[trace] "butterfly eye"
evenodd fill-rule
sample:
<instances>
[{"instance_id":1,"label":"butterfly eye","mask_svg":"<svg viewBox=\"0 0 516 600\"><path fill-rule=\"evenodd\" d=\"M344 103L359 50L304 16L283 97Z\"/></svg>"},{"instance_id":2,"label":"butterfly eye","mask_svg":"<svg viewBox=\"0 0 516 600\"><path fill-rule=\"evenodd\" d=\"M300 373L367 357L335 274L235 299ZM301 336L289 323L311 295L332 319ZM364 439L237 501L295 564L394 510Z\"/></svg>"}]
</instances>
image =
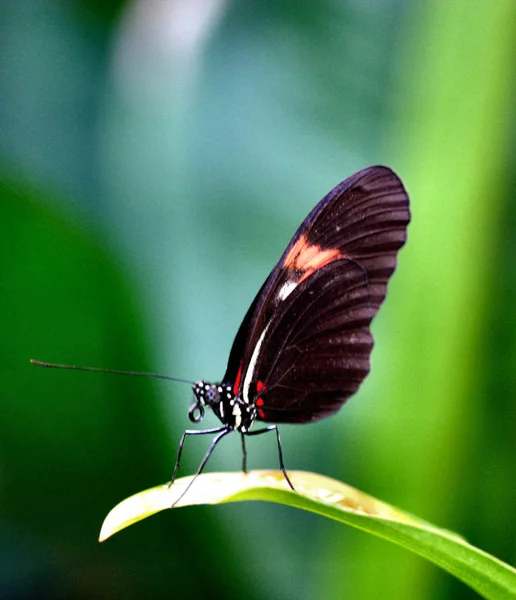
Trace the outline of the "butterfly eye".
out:
<instances>
[{"instance_id":1,"label":"butterfly eye","mask_svg":"<svg viewBox=\"0 0 516 600\"><path fill-rule=\"evenodd\" d=\"M205 412L204 407L197 403L191 405L189 412L189 418L192 423L197 423L203 420Z\"/></svg>"},{"instance_id":2,"label":"butterfly eye","mask_svg":"<svg viewBox=\"0 0 516 600\"><path fill-rule=\"evenodd\" d=\"M205 398L206 402L209 405L218 402L219 398L220 395L215 386L210 386L210 387L206 392Z\"/></svg>"}]
</instances>

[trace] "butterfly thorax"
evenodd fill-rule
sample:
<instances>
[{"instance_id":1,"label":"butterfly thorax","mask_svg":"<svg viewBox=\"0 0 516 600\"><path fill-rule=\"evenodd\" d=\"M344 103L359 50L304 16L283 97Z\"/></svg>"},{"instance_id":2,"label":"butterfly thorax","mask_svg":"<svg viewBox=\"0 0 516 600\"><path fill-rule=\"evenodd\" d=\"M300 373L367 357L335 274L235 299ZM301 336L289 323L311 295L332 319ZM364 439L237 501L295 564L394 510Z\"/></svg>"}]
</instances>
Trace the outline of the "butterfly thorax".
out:
<instances>
[{"instance_id":1,"label":"butterfly thorax","mask_svg":"<svg viewBox=\"0 0 516 600\"><path fill-rule=\"evenodd\" d=\"M211 408L220 421L231 430L236 430L244 433L248 431L252 424L256 416L256 408L254 404L245 402L239 395L234 393L232 383L226 383L214 384L200 381L193 386L195 401L189 412L190 420L197 423L203 419L205 406Z\"/></svg>"}]
</instances>

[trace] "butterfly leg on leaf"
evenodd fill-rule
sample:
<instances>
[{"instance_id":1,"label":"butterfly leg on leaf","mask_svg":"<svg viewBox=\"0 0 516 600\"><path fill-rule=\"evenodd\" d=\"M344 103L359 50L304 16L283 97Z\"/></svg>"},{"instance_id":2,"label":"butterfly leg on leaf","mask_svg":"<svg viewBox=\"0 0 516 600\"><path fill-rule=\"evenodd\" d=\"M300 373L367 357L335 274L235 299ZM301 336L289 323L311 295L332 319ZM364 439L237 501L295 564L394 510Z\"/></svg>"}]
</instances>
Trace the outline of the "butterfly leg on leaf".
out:
<instances>
[{"instance_id":1,"label":"butterfly leg on leaf","mask_svg":"<svg viewBox=\"0 0 516 600\"><path fill-rule=\"evenodd\" d=\"M205 454L197 471L185 489L177 499L172 503L171 508L175 506L186 494L196 479L202 472L216 446L220 440L228 434L232 432L232 428L226 427L219 428L216 428L198 431L192 430L187 430L180 441L184 443L185 436L188 434L197 434L218 433L212 441L206 453ZM180 450L178 454L179 456L183 446L180 443Z\"/></svg>"},{"instance_id":2,"label":"butterfly leg on leaf","mask_svg":"<svg viewBox=\"0 0 516 600\"><path fill-rule=\"evenodd\" d=\"M246 432L245 435L258 435L272 431L276 431L276 437L277 441L279 458L280 468L287 482L292 490L295 491L295 489L288 475L284 465L283 454L281 440L279 432L277 425L270 425L260 430L250 431Z\"/></svg>"},{"instance_id":3,"label":"butterfly leg on leaf","mask_svg":"<svg viewBox=\"0 0 516 600\"><path fill-rule=\"evenodd\" d=\"M244 433L241 433L241 441L243 458L242 461L242 471L247 474L247 453L245 444L245 440Z\"/></svg>"},{"instance_id":4,"label":"butterfly leg on leaf","mask_svg":"<svg viewBox=\"0 0 516 600\"><path fill-rule=\"evenodd\" d=\"M219 427L217 428L213 428L202 430L186 430L183 434L180 441L179 445L175 464L172 477L168 487L170 488L174 482L180 465L180 461L185 440L188 435L200 435L216 433L222 432L228 429L225 427Z\"/></svg>"}]
</instances>

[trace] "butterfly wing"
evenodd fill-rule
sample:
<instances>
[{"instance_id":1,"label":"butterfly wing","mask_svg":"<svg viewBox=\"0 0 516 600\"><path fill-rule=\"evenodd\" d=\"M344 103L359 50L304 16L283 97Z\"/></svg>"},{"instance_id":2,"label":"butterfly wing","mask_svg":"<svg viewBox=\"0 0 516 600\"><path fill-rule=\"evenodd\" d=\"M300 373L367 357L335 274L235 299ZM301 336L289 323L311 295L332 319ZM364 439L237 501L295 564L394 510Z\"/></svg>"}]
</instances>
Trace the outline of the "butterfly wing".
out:
<instances>
[{"instance_id":1,"label":"butterfly wing","mask_svg":"<svg viewBox=\"0 0 516 600\"><path fill-rule=\"evenodd\" d=\"M373 344L369 325L385 298L387 283L396 266L396 254L406 240L406 229L410 219L408 196L399 178L387 167L370 167L359 172L339 184L314 208L299 228L275 268L266 280L247 313L233 344L224 381L233 383L234 391L250 402L256 402L259 420L275 422L308 422L324 417L338 410L349 396L355 392L369 371L369 359Z\"/></svg>"},{"instance_id":2,"label":"butterfly wing","mask_svg":"<svg viewBox=\"0 0 516 600\"><path fill-rule=\"evenodd\" d=\"M260 420L279 423L283 422L296 423L313 421L330 415L338 410L350 395L354 394L370 369L369 357L373 346L373 339L369 329L370 322L378 307L371 298L371 289L364 285L364 273L355 263L338 260L321 268L299 285L279 308L268 328L260 349L260 361L256 364L250 384Z\"/></svg>"}]
</instances>

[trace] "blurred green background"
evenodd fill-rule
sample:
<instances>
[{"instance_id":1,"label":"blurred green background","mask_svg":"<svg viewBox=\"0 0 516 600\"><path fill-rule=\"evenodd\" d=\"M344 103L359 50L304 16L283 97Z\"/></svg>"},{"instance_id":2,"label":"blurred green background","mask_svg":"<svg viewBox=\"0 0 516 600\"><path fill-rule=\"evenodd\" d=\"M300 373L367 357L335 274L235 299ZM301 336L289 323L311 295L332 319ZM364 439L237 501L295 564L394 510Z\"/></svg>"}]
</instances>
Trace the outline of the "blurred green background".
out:
<instances>
[{"instance_id":1,"label":"blurred green background","mask_svg":"<svg viewBox=\"0 0 516 600\"><path fill-rule=\"evenodd\" d=\"M168 480L180 434L187 427L191 390L179 384L95 374L45 370L29 366L29 358L123 369L150 370L191 379L218 380L223 375L231 342L247 307L302 219L326 192L351 173L370 164L388 164L400 174L411 195L413 220L385 306L374 324L376 344L371 375L355 398L335 417L309 426L282 427L286 466L328 474L448 529L458 530L474 544L512 564L516 561L516 402L516 199L515 89L516 5L513 0L314 1L144 0L3 0L0 9L0 317L0 599L91 599L160 597L281 599L393 598L397 599L474 598L475 594L429 563L383 541L293 509L258 503L185 509L159 514L98 545L97 537L104 515L123 497ZM249 441L251 468L276 468L276 445L266 437ZM208 465L211 470L240 468L239 439L223 442ZM186 446L182 474L190 474L198 464L207 440L195 439Z\"/></svg>"}]
</instances>

